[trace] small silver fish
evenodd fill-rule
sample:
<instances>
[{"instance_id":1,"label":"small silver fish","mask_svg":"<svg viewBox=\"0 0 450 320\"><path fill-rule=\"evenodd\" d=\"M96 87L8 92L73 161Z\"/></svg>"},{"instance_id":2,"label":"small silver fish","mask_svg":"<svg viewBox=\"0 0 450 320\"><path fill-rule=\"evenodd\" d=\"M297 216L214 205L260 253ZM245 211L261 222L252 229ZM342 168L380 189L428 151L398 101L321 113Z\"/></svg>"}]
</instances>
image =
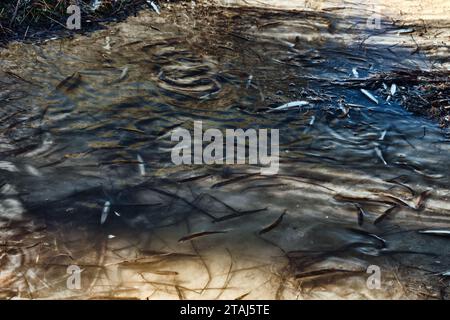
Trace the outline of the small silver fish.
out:
<instances>
[{"instance_id":1,"label":"small silver fish","mask_svg":"<svg viewBox=\"0 0 450 320\"><path fill-rule=\"evenodd\" d=\"M105 39L105 46L103 46L103 50L104 49L108 51L112 50L111 49L110 41L110 37L108 35Z\"/></svg>"},{"instance_id":2,"label":"small silver fish","mask_svg":"<svg viewBox=\"0 0 450 320\"><path fill-rule=\"evenodd\" d=\"M246 89L248 89L251 85L253 77L253 75L249 75L246 85Z\"/></svg>"},{"instance_id":3,"label":"small silver fish","mask_svg":"<svg viewBox=\"0 0 450 320\"><path fill-rule=\"evenodd\" d=\"M372 101L377 104L379 103L377 99L368 91L364 89L360 89L361 92Z\"/></svg>"},{"instance_id":4,"label":"small silver fish","mask_svg":"<svg viewBox=\"0 0 450 320\"><path fill-rule=\"evenodd\" d=\"M383 141L387 133L387 130L384 130L381 134L380 138L378 140L382 141L382 139Z\"/></svg>"},{"instance_id":5,"label":"small silver fish","mask_svg":"<svg viewBox=\"0 0 450 320\"><path fill-rule=\"evenodd\" d=\"M423 234L427 234L441 236L450 236L450 230L420 230L419 233Z\"/></svg>"},{"instance_id":6,"label":"small silver fish","mask_svg":"<svg viewBox=\"0 0 450 320\"><path fill-rule=\"evenodd\" d=\"M120 81L124 79L127 75L128 71L128 67L126 67L128 66L124 67L120 76L118 80L120 80Z\"/></svg>"},{"instance_id":7,"label":"small silver fish","mask_svg":"<svg viewBox=\"0 0 450 320\"><path fill-rule=\"evenodd\" d=\"M147 2L154 10L158 15L161 13L159 8L155 3L155 2L148 0L147 1Z\"/></svg>"},{"instance_id":8,"label":"small silver fish","mask_svg":"<svg viewBox=\"0 0 450 320\"><path fill-rule=\"evenodd\" d=\"M94 0L91 4L91 10L94 11L95 11L101 6L102 2L101 0Z\"/></svg>"},{"instance_id":9,"label":"small silver fish","mask_svg":"<svg viewBox=\"0 0 450 320\"><path fill-rule=\"evenodd\" d=\"M374 147L376 148L374 149L376 154L384 164L384 165L388 165L384 158L382 154L382 152L378 147Z\"/></svg>"},{"instance_id":10,"label":"small silver fish","mask_svg":"<svg viewBox=\"0 0 450 320\"><path fill-rule=\"evenodd\" d=\"M269 112L286 110L294 108L299 108L303 106L309 105L309 102L305 101L294 101L282 105L278 107L272 109L267 112Z\"/></svg>"},{"instance_id":11,"label":"small silver fish","mask_svg":"<svg viewBox=\"0 0 450 320\"><path fill-rule=\"evenodd\" d=\"M140 163L138 164L139 172L140 172L141 176L145 176L146 175L145 164L142 158L138 153L137 155L137 161Z\"/></svg>"},{"instance_id":12,"label":"small silver fish","mask_svg":"<svg viewBox=\"0 0 450 320\"><path fill-rule=\"evenodd\" d=\"M403 34L412 33L416 30L412 28L407 28L398 30L397 29L397 33L398 35Z\"/></svg>"},{"instance_id":13,"label":"small silver fish","mask_svg":"<svg viewBox=\"0 0 450 320\"><path fill-rule=\"evenodd\" d=\"M103 224L104 224L109 214L111 206L111 203L108 201L106 201L103 208L101 216L101 219L100 223Z\"/></svg>"},{"instance_id":14,"label":"small silver fish","mask_svg":"<svg viewBox=\"0 0 450 320\"><path fill-rule=\"evenodd\" d=\"M392 96L394 96L397 90L397 88L396 84L392 84L390 90L391 97Z\"/></svg>"}]
</instances>

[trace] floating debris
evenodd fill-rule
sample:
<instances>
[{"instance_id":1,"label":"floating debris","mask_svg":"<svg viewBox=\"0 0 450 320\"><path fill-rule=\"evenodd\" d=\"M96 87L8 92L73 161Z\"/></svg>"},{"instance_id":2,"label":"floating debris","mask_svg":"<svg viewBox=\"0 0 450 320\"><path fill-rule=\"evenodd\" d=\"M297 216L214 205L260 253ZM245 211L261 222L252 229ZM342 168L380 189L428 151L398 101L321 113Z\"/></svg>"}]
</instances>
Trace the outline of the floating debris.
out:
<instances>
[{"instance_id":1,"label":"floating debris","mask_svg":"<svg viewBox=\"0 0 450 320\"><path fill-rule=\"evenodd\" d=\"M368 91L364 89L360 89L361 92L372 101L377 104L379 103L377 99Z\"/></svg>"},{"instance_id":2,"label":"floating debris","mask_svg":"<svg viewBox=\"0 0 450 320\"><path fill-rule=\"evenodd\" d=\"M352 68L352 72L355 78L359 78L359 74L357 70L357 67L353 67L355 68Z\"/></svg>"}]
</instances>

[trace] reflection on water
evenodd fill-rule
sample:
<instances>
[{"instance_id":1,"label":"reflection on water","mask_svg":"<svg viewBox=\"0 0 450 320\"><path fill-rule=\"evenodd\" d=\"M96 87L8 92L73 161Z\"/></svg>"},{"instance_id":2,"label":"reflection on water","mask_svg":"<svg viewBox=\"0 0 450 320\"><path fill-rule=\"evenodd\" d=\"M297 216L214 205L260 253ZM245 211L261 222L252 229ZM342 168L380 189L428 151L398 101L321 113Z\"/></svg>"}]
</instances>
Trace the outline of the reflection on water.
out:
<instances>
[{"instance_id":1,"label":"reflection on water","mask_svg":"<svg viewBox=\"0 0 450 320\"><path fill-rule=\"evenodd\" d=\"M439 297L446 294L445 281L437 275L449 269L448 238L418 233L418 228L445 228L449 224L448 187L448 137L433 122L412 115L401 108L402 86L390 97L392 82L369 88L378 105L351 83L382 72L429 67L425 53L414 54L394 25L385 25L384 43L364 42L373 31L365 29L364 18L305 12L292 12L229 8L225 10L199 8L180 14L176 6L159 17L149 12L90 35L51 41L40 45L14 44L2 52L2 134L0 143L1 199L1 297L36 297L237 298L320 298ZM259 176L259 168L248 166L174 166L170 159L170 130L180 127L192 130L194 120L203 120L203 128L276 128L280 130L281 172L276 176ZM74 264L83 269L81 291L66 289L66 267ZM370 290L366 285L368 265L380 266L383 280L381 290ZM296 100L308 101L310 105L290 111L266 112L271 108Z\"/></svg>"}]
</instances>

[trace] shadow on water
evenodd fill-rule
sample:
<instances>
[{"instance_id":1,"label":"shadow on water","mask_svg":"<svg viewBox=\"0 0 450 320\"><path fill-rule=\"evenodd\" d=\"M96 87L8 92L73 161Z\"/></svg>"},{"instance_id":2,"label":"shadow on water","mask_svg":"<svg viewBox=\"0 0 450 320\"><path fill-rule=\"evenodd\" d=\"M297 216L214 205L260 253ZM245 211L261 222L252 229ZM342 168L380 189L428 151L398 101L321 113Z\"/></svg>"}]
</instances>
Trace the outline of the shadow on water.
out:
<instances>
[{"instance_id":1,"label":"shadow on water","mask_svg":"<svg viewBox=\"0 0 450 320\"><path fill-rule=\"evenodd\" d=\"M53 41L41 45L12 44L2 55L0 168L2 248L2 297L48 297L97 298L101 297L238 298L361 298L398 297L446 298L447 279L441 275L449 269L448 240L443 232L419 233L425 229L445 228L449 224L448 136L432 121L411 115L401 107L403 90L401 84L392 95L393 81L366 87L364 78L400 70L426 69L432 67L432 53L405 44L410 35L397 34L399 27L388 23L376 31L365 28L365 18L310 12L290 12L232 8L224 9L201 8L181 14L175 8L158 17L146 12L91 35ZM172 165L170 132L178 127L192 130L194 120L201 120L205 128L280 129L280 174L262 177L257 166ZM82 291L68 290L66 267L74 264L83 269ZM382 290L371 290L366 284L370 264L382 268ZM267 112L272 108L296 100L309 101L303 108L278 112ZM377 103L359 90L370 90Z\"/></svg>"}]
</instances>

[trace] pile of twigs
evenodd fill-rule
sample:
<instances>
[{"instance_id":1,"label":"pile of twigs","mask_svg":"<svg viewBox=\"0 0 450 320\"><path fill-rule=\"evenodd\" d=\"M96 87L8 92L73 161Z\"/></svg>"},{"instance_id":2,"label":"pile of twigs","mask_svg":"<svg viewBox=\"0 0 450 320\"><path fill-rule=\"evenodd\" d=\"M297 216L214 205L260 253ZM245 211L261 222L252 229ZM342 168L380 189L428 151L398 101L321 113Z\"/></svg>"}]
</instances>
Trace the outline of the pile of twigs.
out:
<instances>
[{"instance_id":1,"label":"pile of twigs","mask_svg":"<svg viewBox=\"0 0 450 320\"><path fill-rule=\"evenodd\" d=\"M409 83L405 83L406 92L401 95L402 99L402 105L409 111L422 115L428 116L439 121L440 125L447 128L450 124L450 71L445 71L437 73L427 72L422 72L410 75Z\"/></svg>"},{"instance_id":2,"label":"pile of twigs","mask_svg":"<svg viewBox=\"0 0 450 320\"><path fill-rule=\"evenodd\" d=\"M378 91L378 93L387 95L388 97L390 93L388 89L394 84L398 88L392 100L394 100L400 104L406 109L421 116L425 116L438 121L441 127L450 127L450 70L444 70L427 71L419 70L405 70L387 73L382 73L375 76L363 79L353 79L346 81L333 83L353 88L365 88ZM383 91L383 87L388 88Z\"/></svg>"}]
</instances>

